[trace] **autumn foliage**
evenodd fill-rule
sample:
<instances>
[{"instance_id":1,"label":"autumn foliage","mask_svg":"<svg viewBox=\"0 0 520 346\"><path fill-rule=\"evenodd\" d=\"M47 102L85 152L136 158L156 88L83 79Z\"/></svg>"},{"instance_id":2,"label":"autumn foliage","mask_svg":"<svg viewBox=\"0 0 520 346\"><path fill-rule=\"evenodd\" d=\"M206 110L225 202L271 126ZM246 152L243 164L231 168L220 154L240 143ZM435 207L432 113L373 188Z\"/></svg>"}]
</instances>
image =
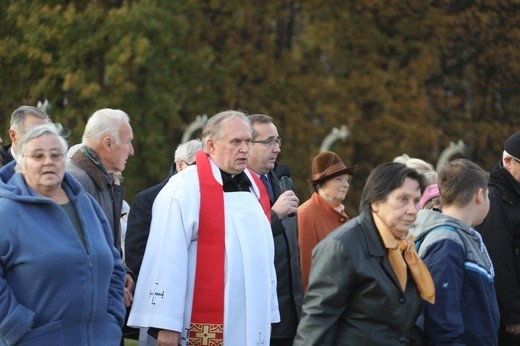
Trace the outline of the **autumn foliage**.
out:
<instances>
[{"instance_id":1,"label":"autumn foliage","mask_svg":"<svg viewBox=\"0 0 520 346\"><path fill-rule=\"evenodd\" d=\"M21 104L34 104L47 98L52 107L49 111L52 118L71 130L70 144L79 143L86 120L94 110L104 107L121 108L130 114L134 129L136 156L130 159L125 174L129 200L137 192L162 180L166 175L183 132L196 116L236 108L249 113L265 113L274 117L284 141L280 161L290 164L301 201L309 197L307 182L311 160L318 152L323 138L335 127L347 126L351 134L345 141L337 141L330 147L348 164L358 164L359 168L346 202L349 213L355 216L362 186L370 169L403 153L424 159L435 165L440 153L452 141L463 140L466 145L464 156L488 169L498 160L505 138L520 128L520 5L514 0L479 1L475 0L399 1L395 0L307 1L281 0L187 0L81 1L4 0L0 4L0 134L6 141L10 113Z\"/></svg>"}]
</instances>

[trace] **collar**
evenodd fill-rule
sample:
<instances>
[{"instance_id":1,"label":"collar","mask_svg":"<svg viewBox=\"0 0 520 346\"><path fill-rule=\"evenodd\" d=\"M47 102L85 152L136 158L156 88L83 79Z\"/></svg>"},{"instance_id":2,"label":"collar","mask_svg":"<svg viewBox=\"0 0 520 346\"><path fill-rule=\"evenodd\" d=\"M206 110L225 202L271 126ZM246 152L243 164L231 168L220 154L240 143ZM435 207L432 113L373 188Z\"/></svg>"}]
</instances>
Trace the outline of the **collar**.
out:
<instances>
[{"instance_id":1,"label":"collar","mask_svg":"<svg viewBox=\"0 0 520 346\"><path fill-rule=\"evenodd\" d=\"M332 217L337 217L339 221L343 223L349 220L349 217L344 210L341 212L326 202L317 192L313 192L311 196L311 198L325 210L327 211L327 215L329 215Z\"/></svg>"},{"instance_id":2,"label":"collar","mask_svg":"<svg viewBox=\"0 0 520 346\"><path fill-rule=\"evenodd\" d=\"M390 230L387 226L376 213L372 213L375 225L383 241L385 248L390 249L394 249L398 247L398 241L393 235ZM410 239L408 238L413 237L410 231L406 235L405 239Z\"/></svg>"},{"instance_id":3,"label":"collar","mask_svg":"<svg viewBox=\"0 0 520 346\"><path fill-rule=\"evenodd\" d=\"M250 192L250 188L252 185L249 179L244 171L240 173L233 176L230 174L221 170L222 181L224 192L230 192L245 191Z\"/></svg>"},{"instance_id":4,"label":"collar","mask_svg":"<svg viewBox=\"0 0 520 346\"><path fill-rule=\"evenodd\" d=\"M107 172L102 163L99 159L96 153L91 149L85 145L75 153L73 155L70 159L86 172L93 180L100 189L105 189L107 184L113 185L113 175Z\"/></svg>"}]
</instances>

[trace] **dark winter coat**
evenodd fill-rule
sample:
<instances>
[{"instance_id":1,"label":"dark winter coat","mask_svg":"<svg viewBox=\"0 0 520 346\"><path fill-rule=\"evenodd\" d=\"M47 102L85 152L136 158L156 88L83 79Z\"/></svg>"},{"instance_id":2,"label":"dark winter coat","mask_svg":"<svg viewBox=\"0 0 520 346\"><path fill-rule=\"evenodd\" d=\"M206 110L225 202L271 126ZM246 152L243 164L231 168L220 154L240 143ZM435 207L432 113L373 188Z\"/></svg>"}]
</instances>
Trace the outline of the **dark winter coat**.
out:
<instances>
[{"instance_id":1,"label":"dark winter coat","mask_svg":"<svg viewBox=\"0 0 520 346\"><path fill-rule=\"evenodd\" d=\"M520 324L520 185L503 166L500 161L491 171L489 185L490 210L483 223L475 228L481 233L495 268L495 284L500 312L501 324ZM518 340L520 345L520 336Z\"/></svg>"}]
</instances>

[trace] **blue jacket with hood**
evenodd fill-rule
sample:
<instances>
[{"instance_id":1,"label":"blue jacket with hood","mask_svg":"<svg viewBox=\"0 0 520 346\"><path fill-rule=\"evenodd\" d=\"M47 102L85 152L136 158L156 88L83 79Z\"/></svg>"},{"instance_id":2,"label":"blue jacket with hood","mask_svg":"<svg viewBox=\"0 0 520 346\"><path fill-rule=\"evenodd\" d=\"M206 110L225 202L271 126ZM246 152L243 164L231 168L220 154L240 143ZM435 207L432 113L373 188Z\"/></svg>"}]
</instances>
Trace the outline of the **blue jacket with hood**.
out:
<instances>
[{"instance_id":1,"label":"blue jacket with hood","mask_svg":"<svg viewBox=\"0 0 520 346\"><path fill-rule=\"evenodd\" d=\"M494 285L494 269L486 249L479 234L473 229L456 219L436 211L430 210L420 210L413 230L419 254L430 271L435 285L436 294L435 305L425 303L424 316L424 331L428 345L453 345L490 346L498 344L497 336L499 325L499 314Z\"/></svg>"},{"instance_id":2,"label":"blue jacket with hood","mask_svg":"<svg viewBox=\"0 0 520 346\"><path fill-rule=\"evenodd\" d=\"M64 209L51 200L40 196L28 187L20 173L11 174L12 168L8 166L1 170L0 192L0 345L119 345L125 310L123 300L123 288L125 271L118 252L113 245L111 229L103 212L99 206L69 174L65 173L62 185L77 212L85 237L85 247Z\"/></svg>"}]
</instances>

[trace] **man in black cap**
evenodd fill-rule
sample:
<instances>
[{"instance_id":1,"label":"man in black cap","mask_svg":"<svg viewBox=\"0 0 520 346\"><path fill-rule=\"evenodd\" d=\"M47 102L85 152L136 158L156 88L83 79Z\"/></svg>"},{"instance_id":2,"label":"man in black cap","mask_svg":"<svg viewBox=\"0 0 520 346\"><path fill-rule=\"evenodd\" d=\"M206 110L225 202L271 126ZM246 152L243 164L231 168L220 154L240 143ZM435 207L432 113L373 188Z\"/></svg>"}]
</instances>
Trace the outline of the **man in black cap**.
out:
<instances>
[{"instance_id":1,"label":"man in black cap","mask_svg":"<svg viewBox=\"0 0 520 346\"><path fill-rule=\"evenodd\" d=\"M491 258L495 269L495 285L499 306L501 321L499 333L499 345L520 345L520 131L507 138L502 156L502 160L495 165L490 173L489 188L490 210L482 224L477 227L482 236Z\"/></svg>"}]
</instances>

